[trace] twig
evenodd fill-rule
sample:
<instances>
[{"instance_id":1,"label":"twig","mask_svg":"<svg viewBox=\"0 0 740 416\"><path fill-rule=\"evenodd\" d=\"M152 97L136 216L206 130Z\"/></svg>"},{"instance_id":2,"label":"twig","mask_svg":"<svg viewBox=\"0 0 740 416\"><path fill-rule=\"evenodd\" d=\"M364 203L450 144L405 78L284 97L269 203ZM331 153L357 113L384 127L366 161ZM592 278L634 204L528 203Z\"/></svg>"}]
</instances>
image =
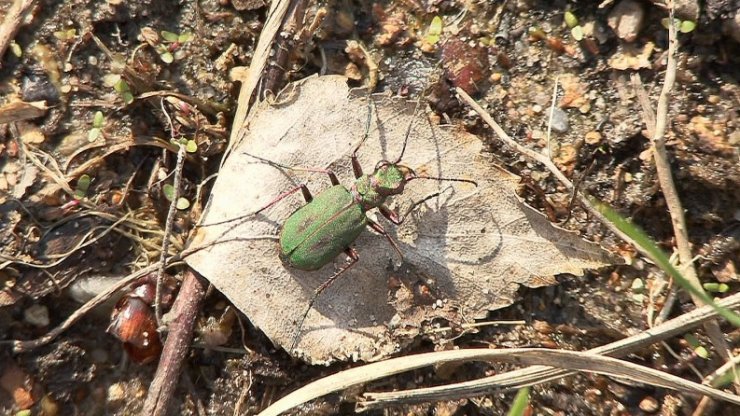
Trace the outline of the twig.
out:
<instances>
[{"instance_id":1,"label":"twig","mask_svg":"<svg viewBox=\"0 0 740 416\"><path fill-rule=\"evenodd\" d=\"M12 6L8 10L6 15L4 16L2 25L0 25L0 68L2 68L2 59L10 43L14 38L18 30L26 15L34 4L34 0L16 0Z\"/></svg>"},{"instance_id":2,"label":"twig","mask_svg":"<svg viewBox=\"0 0 740 416\"><path fill-rule=\"evenodd\" d=\"M161 254L159 263L160 267L157 273L155 299L154 305L157 322L159 327L163 326L161 309L162 289L167 255L169 250L170 238L172 231L172 226L177 208L177 202L179 198L180 192L182 173L185 158L186 148L184 144L181 144L177 156L177 161L174 174L173 195L166 220Z\"/></svg>"},{"instance_id":3,"label":"twig","mask_svg":"<svg viewBox=\"0 0 740 416\"><path fill-rule=\"evenodd\" d=\"M674 5L672 1L668 3L669 9L669 39L666 71L663 86L658 100L655 118L655 125L651 139L653 146L653 153L658 178L671 218L678 251L680 270L690 284L699 291L703 290L695 270L683 207L672 176L671 168L665 145L665 138L668 122L668 106L672 89L675 82L677 65L675 57L677 46L677 32L673 21ZM717 321L706 322L704 327L718 353L727 361L732 361L732 354ZM643 98L643 110L647 122L651 119L651 111ZM703 306L704 302L692 293L692 301L698 306ZM638 90L643 96L647 95L639 83ZM736 390L740 392L740 383L736 383Z\"/></svg>"},{"instance_id":4,"label":"twig","mask_svg":"<svg viewBox=\"0 0 740 416\"><path fill-rule=\"evenodd\" d=\"M267 19L263 28L251 62L247 76L243 82L240 90L236 112L235 114L228 145L225 151L223 160L225 161L232 149L234 149L244 133L243 128L246 122L250 107L250 100L262 76L267 63L274 40L281 28L282 23L288 9L293 0L274 0L271 4Z\"/></svg>"},{"instance_id":5,"label":"twig","mask_svg":"<svg viewBox=\"0 0 740 416\"><path fill-rule=\"evenodd\" d=\"M543 155L518 143L509 136L492 117L463 90L457 87L456 91L459 97L468 105L491 127L501 140L518 152L543 165L565 186L568 191L574 191L574 184L558 169L550 159ZM591 203L588 199L581 194L578 194L579 201L586 210L614 233L625 241L633 245L645 255L650 255L640 247L627 235L622 232L602 215Z\"/></svg>"},{"instance_id":6,"label":"twig","mask_svg":"<svg viewBox=\"0 0 740 416\"><path fill-rule=\"evenodd\" d=\"M185 357L190 349L195 321L196 317L206 293L207 283L204 278L200 276L191 269L187 269L183 284L170 313L173 317L169 326L170 328L154 378L150 386L142 411L142 415L160 416L165 414L177 386Z\"/></svg>"}]
</instances>

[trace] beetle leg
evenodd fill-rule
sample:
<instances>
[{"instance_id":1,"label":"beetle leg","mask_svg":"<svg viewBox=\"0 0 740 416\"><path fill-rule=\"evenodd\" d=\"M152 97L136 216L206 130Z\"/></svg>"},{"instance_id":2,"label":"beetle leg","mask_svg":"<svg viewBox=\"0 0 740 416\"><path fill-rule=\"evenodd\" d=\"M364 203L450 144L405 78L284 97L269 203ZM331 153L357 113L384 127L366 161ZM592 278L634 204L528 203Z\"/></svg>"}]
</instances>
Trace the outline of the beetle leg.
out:
<instances>
[{"instance_id":1,"label":"beetle leg","mask_svg":"<svg viewBox=\"0 0 740 416\"><path fill-rule=\"evenodd\" d=\"M347 263L338 270L328 279L315 289L313 296L310 300L305 312L300 321L297 332L290 348L291 351L296 347L299 335L300 336L302 327L307 316L319 295L336 281L337 278L356 264L359 259L359 255L354 248L349 247L344 251L348 258Z\"/></svg>"},{"instance_id":2,"label":"beetle leg","mask_svg":"<svg viewBox=\"0 0 740 416\"><path fill-rule=\"evenodd\" d=\"M379 206L379 210L383 216L393 223L397 225L402 224L410 213L420 205L429 200L440 195L442 192L436 192L427 196L420 200L413 203L403 216L399 217L397 213L393 211L389 208L384 205Z\"/></svg>"},{"instance_id":3,"label":"beetle leg","mask_svg":"<svg viewBox=\"0 0 740 416\"><path fill-rule=\"evenodd\" d=\"M399 247L393 238L385 231L381 225L373 221L368 218L368 225L374 230L387 238L389 242L396 251L400 258L403 262L403 255Z\"/></svg>"},{"instance_id":4,"label":"beetle leg","mask_svg":"<svg viewBox=\"0 0 740 416\"><path fill-rule=\"evenodd\" d=\"M397 213L392 210L386 206L385 205L381 205L378 207L381 214L386 218L393 223L397 225L400 225L403 221L403 219L399 218Z\"/></svg>"},{"instance_id":5,"label":"beetle leg","mask_svg":"<svg viewBox=\"0 0 740 416\"><path fill-rule=\"evenodd\" d=\"M354 152L351 158L353 171L353 172L356 179L362 177L363 175L363 171L359 161L355 153L354 155Z\"/></svg>"},{"instance_id":6,"label":"beetle leg","mask_svg":"<svg viewBox=\"0 0 740 416\"><path fill-rule=\"evenodd\" d=\"M254 215L258 214L267 209L273 206L279 202L283 199L291 195L300 189L306 202L311 202L313 199L313 197L308 189L305 184L301 184L279 195L269 203L255 212Z\"/></svg>"}]
</instances>

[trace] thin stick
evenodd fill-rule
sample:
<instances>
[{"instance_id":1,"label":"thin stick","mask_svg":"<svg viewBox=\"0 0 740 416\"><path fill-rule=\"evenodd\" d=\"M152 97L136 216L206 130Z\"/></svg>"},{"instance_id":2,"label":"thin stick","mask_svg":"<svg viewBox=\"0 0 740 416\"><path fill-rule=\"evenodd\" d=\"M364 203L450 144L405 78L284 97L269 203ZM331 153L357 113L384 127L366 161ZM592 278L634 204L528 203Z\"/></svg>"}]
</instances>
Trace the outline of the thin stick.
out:
<instances>
[{"instance_id":1,"label":"thin stick","mask_svg":"<svg viewBox=\"0 0 740 416\"><path fill-rule=\"evenodd\" d=\"M672 89L675 82L677 64L675 58L677 47L677 37L676 28L673 22L675 4L671 0L668 4L669 10L669 38L666 73L662 89L657 104L655 127L652 139L654 160L659 181L671 218L679 256L680 269L689 283L699 291L703 290L695 270L683 207L673 179L670 164L665 146L665 136L668 123L668 105ZM704 327L718 353L727 361L732 361L732 354L717 321L707 322ZM691 293L692 301L698 306L703 306L705 302ZM735 383L736 391L740 391L740 383Z\"/></svg>"},{"instance_id":2,"label":"thin stick","mask_svg":"<svg viewBox=\"0 0 740 416\"><path fill-rule=\"evenodd\" d=\"M16 0L4 16L2 25L0 25L0 59L3 57L10 43L14 38L26 15L34 4L34 0ZM0 68L2 68L2 63L0 60Z\"/></svg>"},{"instance_id":3,"label":"thin stick","mask_svg":"<svg viewBox=\"0 0 740 416\"><path fill-rule=\"evenodd\" d=\"M402 391L378 393L365 393L358 406L362 411L396 405L465 398L488 394L493 390L519 388L562 378L575 373L567 370L538 365L524 368L480 379L440 386ZM641 351L653 343L670 338L717 317L717 310L709 306L705 306L629 337L600 347L587 350L588 354L601 354L613 357L620 357L636 351ZM718 301L721 306L732 309L740 307L740 293Z\"/></svg>"},{"instance_id":4,"label":"thin stick","mask_svg":"<svg viewBox=\"0 0 740 416\"><path fill-rule=\"evenodd\" d=\"M574 185L554 164L550 159L545 156L518 143L510 137L490 115L466 93L461 89L457 87L456 91L459 97L468 105L491 127L501 140L518 152L543 165L565 186L567 190L572 192L574 189ZM587 198L580 194L578 194L579 201L586 210L614 233L625 241L633 245L645 256L649 257L650 255L638 245L627 235L621 231L613 224L604 217L591 203Z\"/></svg>"},{"instance_id":5,"label":"thin stick","mask_svg":"<svg viewBox=\"0 0 740 416\"><path fill-rule=\"evenodd\" d=\"M164 281L164 271L170 243L170 237L172 233L172 227L177 209L177 204L180 194L182 174L186 152L186 146L180 143L177 155L177 160L174 175L173 194L166 220L163 240L159 263L160 267L157 272L155 298L154 306L156 319L159 328L163 327L161 306L163 279ZM163 114L167 115L166 110Z\"/></svg>"},{"instance_id":6,"label":"thin stick","mask_svg":"<svg viewBox=\"0 0 740 416\"><path fill-rule=\"evenodd\" d=\"M142 412L143 415L160 416L165 415L179 381L183 362L191 346L194 325L196 317L206 293L207 283L203 277L199 275L192 269L188 268L186 272L183 284L173 305L171 314L173 318L170 324L170 330L153 380L149 388Z\"/></svg>"}]
</instances>

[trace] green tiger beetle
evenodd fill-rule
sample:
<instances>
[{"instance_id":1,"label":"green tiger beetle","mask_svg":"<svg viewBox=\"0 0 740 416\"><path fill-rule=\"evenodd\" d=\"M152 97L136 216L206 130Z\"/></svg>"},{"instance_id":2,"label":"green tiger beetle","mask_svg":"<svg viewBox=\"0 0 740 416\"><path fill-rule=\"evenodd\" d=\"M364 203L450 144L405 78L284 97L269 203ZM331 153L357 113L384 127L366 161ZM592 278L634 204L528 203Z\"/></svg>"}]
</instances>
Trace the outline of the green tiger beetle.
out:
<instances>
[{"instance_id":1,"label":"green tiger beetle","mask_svg":"<svg viewBox=\"0 0 740 416\"><path fill-rule=\"evenodd\" d=\"M352 151L351 162L355 180L349 188L341 185L337 177L331 170L316 168L297 168L274 164L289 169L324 173L328 175L332 186L313 197L305 184L301 184L281 194L265 206L254 213L256 215L296 192L301 191L306 203L287 218L282 227L279 238L279 255L284 264L297 269L307 271L317 270L330 263L342 252L348 256L347 262L330 277L316 288L298 327L298 332L289 350L295 348L303 324L317 297L343 274L359 261L358 252L351 245L367 226L384 236L403 260L403 255L398 245L380 224L367 217L366 212L376 207L382 215L395 225L400 225L415 208L426 201L439 195L434 193L412 204L406 214L400 216L385 205L387 197L402 194L406 185L412 180L427 179L470 183L477 186L475 181L465 179L423 176L416 174L413 169L400 163L405 152L413 123L413 117L407 129L400 155L394 161L380 160L371 174L364 174L356 153L368 137L373 108L369 108L364 136Z\"/></svg>"}]
</instances>

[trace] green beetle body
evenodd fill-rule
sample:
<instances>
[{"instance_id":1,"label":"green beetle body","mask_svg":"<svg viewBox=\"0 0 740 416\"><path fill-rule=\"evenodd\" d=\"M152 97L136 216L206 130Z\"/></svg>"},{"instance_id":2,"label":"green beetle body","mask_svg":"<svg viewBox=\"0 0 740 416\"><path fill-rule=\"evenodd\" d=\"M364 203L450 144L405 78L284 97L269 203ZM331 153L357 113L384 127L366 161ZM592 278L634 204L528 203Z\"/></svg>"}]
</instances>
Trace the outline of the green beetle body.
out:
<instances>
[{"instance_id":1,"label":"green beetle body","mask_svg":"<svg viewBox=\"0 0 740 416\"><path fill-rule=\"evenodd\" d=\"M350 189L340 185L335 185L322 192L305 205L293 213L284 223L279 237L280 257L283 262L295 268L308 271L319 269L330 262L349 247L369 224L366 214L368 210L382 206L388 196L402 193L406 183L416 176L412 169L382 160L371 175L362 175L356 178Z\"/></svg>"},{"instance_id":2,"label":"green beetle body","mask_svg":"<svg viewBox=\"0 0 740 416\"><path fill-rule=\"evenodd\" d=\"M353 197L352 193L341 185L336 185L322 192L311 201L297 210L285 221L280 236L280 255L282 260L291 266L301 270L315 270L319 269L334 259L355 241L367 225L367 218L362 207Z\"/></svg>"}]
</instances>

